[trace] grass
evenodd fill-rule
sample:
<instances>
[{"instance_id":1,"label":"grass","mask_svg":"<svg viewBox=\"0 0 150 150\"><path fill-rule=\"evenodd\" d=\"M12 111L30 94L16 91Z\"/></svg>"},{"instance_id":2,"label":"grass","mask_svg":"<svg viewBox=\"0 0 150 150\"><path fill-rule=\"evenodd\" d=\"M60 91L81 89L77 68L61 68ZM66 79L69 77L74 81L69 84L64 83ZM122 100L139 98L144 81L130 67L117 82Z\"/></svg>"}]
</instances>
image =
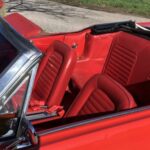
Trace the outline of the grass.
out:
<instances>
[{"instance_id":1,"label":"grass","mask_svg":"<svg viewBox=\"0 0 150 150\"><path fill-rule=\"evenodd\" d=\"M130 13L143 16L150 18L150 0L54 0L52 1L56 1L67 4L72 5L83 7L87 7L87 8L103 10L114 12Z\"/></svg>"}]
</instances>

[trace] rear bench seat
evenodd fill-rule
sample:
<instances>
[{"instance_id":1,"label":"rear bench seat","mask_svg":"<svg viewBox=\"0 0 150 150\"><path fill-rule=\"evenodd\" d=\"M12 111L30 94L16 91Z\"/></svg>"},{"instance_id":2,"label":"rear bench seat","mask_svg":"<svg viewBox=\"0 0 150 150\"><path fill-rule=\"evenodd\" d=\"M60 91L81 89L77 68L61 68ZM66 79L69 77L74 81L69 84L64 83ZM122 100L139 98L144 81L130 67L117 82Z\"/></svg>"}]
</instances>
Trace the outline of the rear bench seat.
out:
<instances>
[{"instance_id":1,"label":"rear bench seat","mask_svg":"<svg viewBox=\"0 0 150 150\"><path fill-rule=\"evenodd\" d=\"M14 14L11 14L5 17L5 20L19 33L26 38L29 38L34 37L40 35L40 34L42 31L42 29L37 25L32 22L23 16L17 13L12 13Z\"/></svg>"},{"instance_id":2,"label":"rear bench seat","mask_svg":"<svg viewBox=\"0 0 150 150\"><path fill-rule=\"evenodd\" d=\"M86 34L86 42L83 55L78 61L75 68L71 78L74 84L80 89L82 89L85 83L94 75L98 73L101 73L103 69L104 64L109 51L109 49L111 45L113 39L113 35L112 34L96 35L92 35L91 33L87 33L89 34Z\"/></svg>"},{"instance_id":3,"label":"rear bench seat","mask_svg":"<svg viewBox=\"0 0 150 150\"><path fill-rule=\"evenodd\" d=\"M114 39L111 46L109 54L106 60L105 67L104 65L103 73L107 74L108 75L121 84L126 87L127 86L146 81L150 79L150 40L139 37L135 35L124 32L120 32Z\"/></svg>"},{"instance_id":4,"label":"rear bench seat","mask_svg":"<svg viewBox=\"0 0 150 150\"><path fill-rule=\"evenodd\" d=\"M150 62L149 64L150 56L150 40L145 39L129 33L123 32L118 32L120 33L116 34L113 40L106 60L103 69L102 68L102 73L106 74L118 82L125 87L137 83L146 81L150 79ZM87 81L85 77L79 77L83 75L79 74L74 74L72 79L76 86L77 85L80 89L83 87L85 82L83 84L82 79L83 79ZM89 66L89 68L84 68L88 70L87 71L91 72L93 66ZM83 66L81 69L84 70ZM93 76L95 73L94 71Z\"/></svg>"}]
</instances>

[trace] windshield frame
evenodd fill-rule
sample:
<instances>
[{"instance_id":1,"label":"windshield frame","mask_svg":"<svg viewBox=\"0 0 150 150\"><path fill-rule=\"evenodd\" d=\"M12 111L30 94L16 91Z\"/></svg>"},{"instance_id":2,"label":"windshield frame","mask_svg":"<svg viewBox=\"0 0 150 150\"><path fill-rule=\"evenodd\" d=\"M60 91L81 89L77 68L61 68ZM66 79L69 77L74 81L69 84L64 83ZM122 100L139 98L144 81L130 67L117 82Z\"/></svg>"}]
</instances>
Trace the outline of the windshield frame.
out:
<instances>
[{"instance_id":1,"label":"windshield frame","mask_svg":"<svg viewBox=\"0 0 150 150\"><path fill-rule=\"evenodd\" d=\"M32 64L37 61L41 58L42 54L37 48L33 46L29 40L27 40L23 37L10 26L4 19L0 17L0 31L2 35L7 39L10 44L15 47L18 52L18 54L16 57L8 66L0 76L0 98L4 95L8 97L10 95L5 93L10 90L11 85L19 79L22 75Z\"/></svg>"},{"instance_id":2,"label":"windshield frame","mask_svg":"<svg viewBox=\"0 0 150 150\"><path fill-rule=\"evenodd\" d=\"M21 123L23 119L25 116L28 106L32 90L35 77L39 62L42 56L42 54L37 48L33 46L31 42L25 39L10 26L4 19L0 17L0 31L3 36L18 50L19 50L19 54L10 64L2 74L0 77L0 102L5 104L5 103L9 97L11 97L18 87L27 76L29 76L29 79L23 103L21 110L17 114L18 122L18 126L16 130L15 137L19 137L22 133L21 132ZM12 138L13 137L9 137L7 138Z\"/></svg>"},{"instance_id":3,"label":"windshield frame","mask_svg":"<svg viewBox=\"0 0 150 150\"><path fill-rule=\"evenodd\" d=\"M19 88L24 82L25 81L27 81L27 86L24 96L21 109L16 113L12 114L14 113L11 113L5 114L3 115L7 117L8 114L8 118L2 118L5 119L15 119L15 117L17 121L16 122L17 126L16 124L16 129L14 129L15 134L8 136L10 137L0 137L0 141L1 139L2 141L7 139L16 138L20 137L23 133L22 132L22 125L21 127L23 119L26 117L26 113L28 108L29 103L32 92L33 87L35 78L36 77L36 73L38 68L38 62L26 75L22 80L22 82L18 84L17 90L15 90L11 96L8 98L11 99L11 98L16 92ZM12 116L14 118L9 118Z\"/></svg>"}]
</instances>

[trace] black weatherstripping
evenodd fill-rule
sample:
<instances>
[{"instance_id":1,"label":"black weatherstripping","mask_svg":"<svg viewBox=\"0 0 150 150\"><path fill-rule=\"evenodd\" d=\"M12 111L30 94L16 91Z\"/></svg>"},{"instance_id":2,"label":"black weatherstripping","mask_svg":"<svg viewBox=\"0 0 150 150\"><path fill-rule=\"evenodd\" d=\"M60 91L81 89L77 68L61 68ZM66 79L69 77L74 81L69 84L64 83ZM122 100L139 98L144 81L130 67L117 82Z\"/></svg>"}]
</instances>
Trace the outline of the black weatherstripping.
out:
<instances>
[{"instance_id":1,"label":"black weatherstripping","mask_svg":"<svg viewBox=\"0 0 150 150\"><path fill-rule=\"evenodd\" d=\"M93 35L97 35L110 33L114 33L120 31L122 31L130 33L143 38L149 40L150 40L150 29L146 27L142 28L137 27L135 22L131 21L128 21L124 22L119 22L107 24L95 25L91 27L91 32Z\"/></svg>"},{"instance_id":2,"label":"black weatherstripping","mask_svg":"<svg viewBox=\"0 0 150 150\"><path fill-rule=\"evenodd\" d=\"M109 23L110 24L106 23L108 24L103 24L95 25L91 27L91 32L93 35L97 35L102 34L116 32L121 30L119 29L123 27L121 26L127 26L133 28L135 28L135 22L133 21L125 21L123 22Z\"/></svg>"}]
</instances>

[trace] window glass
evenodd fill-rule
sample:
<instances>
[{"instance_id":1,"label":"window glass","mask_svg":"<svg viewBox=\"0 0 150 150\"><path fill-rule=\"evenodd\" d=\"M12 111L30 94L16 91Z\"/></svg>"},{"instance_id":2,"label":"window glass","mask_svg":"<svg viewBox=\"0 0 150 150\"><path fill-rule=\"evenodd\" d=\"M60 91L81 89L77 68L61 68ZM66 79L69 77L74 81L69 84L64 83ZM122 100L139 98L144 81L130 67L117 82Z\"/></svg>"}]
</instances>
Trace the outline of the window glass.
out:
<instances>
[{"instance_id":1,"label":"window glass","mask_svg":"<svg viewBox=\"0 0 150 150\"><path fill-rule=\"evenodd\" d=\"M13 46L12 45L0 32L0 75L4 70L14 59L17 55L17 49Z\"/></svg>"},{"instance_id":2,"label":"window glass","mask_svg":"<svg viewBox=\"0 0 150 150\"><path fill-rule=\"evenodd\" d=\"M14 93L12 97L7 100L6 101L6 102L2 104L1 102L0 107L0 122L3 122L1 123L0 124L0 137L6 137L14 134L17 128L18 122L17 114L19 113L22 108L23 102L24 104L24 100L26 93L26 89L27 91L29 77L27 77L17 89L15 93L15 95Z\"/></svg>"}]
</instances>

